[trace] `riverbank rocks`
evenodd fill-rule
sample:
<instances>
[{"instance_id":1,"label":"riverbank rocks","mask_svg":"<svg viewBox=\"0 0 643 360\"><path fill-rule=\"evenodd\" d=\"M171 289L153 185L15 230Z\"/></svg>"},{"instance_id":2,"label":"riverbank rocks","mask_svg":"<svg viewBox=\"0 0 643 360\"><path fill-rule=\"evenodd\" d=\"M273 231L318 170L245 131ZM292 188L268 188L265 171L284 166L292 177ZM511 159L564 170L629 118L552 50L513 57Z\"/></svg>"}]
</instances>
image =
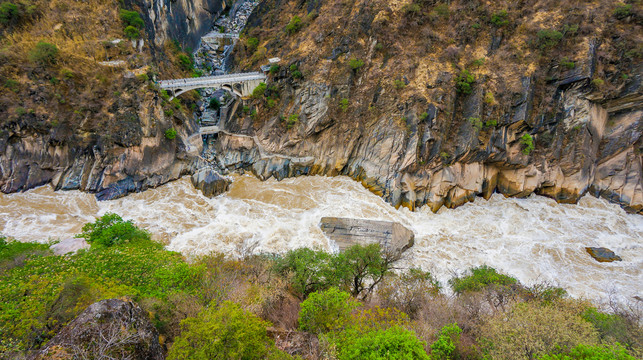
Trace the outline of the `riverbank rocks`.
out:
<instances>
[{"instance_id":1,"label":"riverbank rocks","mask_svg":"<svg viewBox=\"0 0 643 360\"><path fill-rule=\"evenodd\" d=\"M232 181L220 175L217 171L210 169L202 169L191 176L193 186L201 190L205 196L211 198L228 191L231 182Z\"/></svg>"},{"instance_id":2,"label":"riverbank rocks","mask_svg":"<svg viewBox=\"0 0 643 360\"><path fill-rule=\"evenodd\" d=\"M139 359L160 360L164 359L163 352L158 340L158 333L143 310L137 305L131 301L116 299L111 299L98 302L91 305L50 340L44 348L30 359L83 359L87 358L104 359Z\"/></svg>"},{"instance_id":3,"label":"riverbank rocks","mask_svg":"<svg viewBox=\"0 0 643 360\"><path fill-rule=\"evenodd\" d=\"M614 252L606 248L602 247L586 247L585 249L593 258L599 262L607 262L622 261L622 258L614 253Z\"/></svg>"},{"instance_id":4,"label":"riverbank rocks","mask_svg":"<svg viewBox=\"0 0 643 360\"><path fill-rule=\"evenodd\" d=\"M399 223L386 221L329 217L325 217L321 219L320 226L322 230L331 240L335 241L340 251L342 251L356 244L367 245L367 244L378 243L387 251L402 252L408 249L414 245L414 233Z\"/></svg>"}]
</instances>

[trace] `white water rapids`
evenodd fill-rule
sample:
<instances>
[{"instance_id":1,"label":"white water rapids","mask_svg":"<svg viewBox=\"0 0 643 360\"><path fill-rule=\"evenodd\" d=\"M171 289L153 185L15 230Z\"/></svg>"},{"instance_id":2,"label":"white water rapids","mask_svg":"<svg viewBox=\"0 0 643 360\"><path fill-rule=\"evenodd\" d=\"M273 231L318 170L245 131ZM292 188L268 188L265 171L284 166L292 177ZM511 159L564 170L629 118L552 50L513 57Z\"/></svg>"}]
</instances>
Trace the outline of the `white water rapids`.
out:
<instances>
[{"instance_id":1,"label":"white water rapids","mask_svg":"<svg viewBox=\"0 0 643 360\"><path fill-rule=\"evenodd\" d=\"M236 256L254 252L281 252L300 247L333 248L318 226L321 217L330 216L399 221L416 233L415 246L410 250L404 264L430 270L444 285L454 272L461 272L470 267L486 264L512 275L527 284L537 281L550 281L565 288L574 296L594 299L606 297L612 291L623 297L643 296L643 216L627 214L618 206L590 196L583 197L578 205L563 205L546 198L534 196L527 199L507 199L496 193L488 202L482 198L453 210L443 209L434 215L426 206L415 213L405 209L397 210L347 177L301 177L280 181L270 180L262 182L251 176L235 176L229 193L210 200L193 188L187 178L150 190L113 201L97 202L93 195L76 191L54 193L48 185L22 193L0 195L0 233L22 241L43 241L69 238L80 231L82 225L109 211L117 213L151 231L156 238L168 244L168 248L191 256L217 251ZM598 263L585 252L585 246L603 246L611 249L623 258L622 262Z\"/></svg>"}]
</instances>

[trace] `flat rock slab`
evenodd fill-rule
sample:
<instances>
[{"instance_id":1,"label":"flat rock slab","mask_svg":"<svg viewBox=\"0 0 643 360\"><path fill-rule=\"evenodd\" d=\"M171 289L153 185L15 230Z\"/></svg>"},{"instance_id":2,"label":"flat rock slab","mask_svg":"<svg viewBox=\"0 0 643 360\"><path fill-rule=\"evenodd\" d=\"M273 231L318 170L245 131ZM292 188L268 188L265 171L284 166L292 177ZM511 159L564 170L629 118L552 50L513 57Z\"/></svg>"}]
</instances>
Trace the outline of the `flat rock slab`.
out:
<instances>
[{"instance_id":1,"label":"flat rock slab","mask_svg":"<svg viewBox=\"0 0 643 360\"><path fill-rule=\"evenodd\" d=\"M398 252L402 252L413 246L414 242L414 232L395 222L359 219L328 217L321 218L320 229L332 240L336 242L341 252L356 244L366 245L374 243L378 243L387 251L391 250Z\"/></svg>"},{"instance_id":2,"label":"flat rock slab","mask_svg":"<svg viewBox=\"0 0 643 360\"><path fill-rule=\"evenodd\" d=\"M80 238L68 238L61 241L49 247L56 255L62 255L76 252L81 249L86 249L90 247L90 246L84 239Z\"/></svg>"},{"instance_id":3,"label":"flat rock slab","mask_svg":"<svg viewBox=\"0 0 643 360\"><path fill-rule=\"evenodd\" d=\"M622 261L622 258L614 253L614 252L606 248L602 247L586 247L585 250L596 260L600 262L605 262Z\"/></svg>"}]
</instances>

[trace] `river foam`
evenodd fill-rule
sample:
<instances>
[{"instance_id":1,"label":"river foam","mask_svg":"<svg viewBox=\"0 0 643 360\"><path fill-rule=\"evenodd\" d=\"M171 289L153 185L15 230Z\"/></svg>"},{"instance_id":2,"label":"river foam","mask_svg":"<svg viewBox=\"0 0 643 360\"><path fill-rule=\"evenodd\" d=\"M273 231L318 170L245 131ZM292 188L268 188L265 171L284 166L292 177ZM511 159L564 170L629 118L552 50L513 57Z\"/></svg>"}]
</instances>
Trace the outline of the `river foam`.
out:
<instances>
[{"instance_id":1,"label":"river foam","mask_svg":"<svg viewBox=\"0 0 643 360\"><path fill-rule=\"evenodd\" d=\"M453 210L444 208L434 215L426 206L415 212L405 209L397 210L347 177L300 177L280 181L270 180L262 182L248 175L236 177L229 193L210 200L193 188L187 178L144 192L111 201L97 202L93 195L77 191L54 192L47 186L21 193L0 196L0 233L24 241L43 241L68 238L79 232L83 224L107 212L115 212L148 229L171 249L193 257L215 251L235 256L263 252L281 252L304 246L330 250L334 246L323 234L318 226L321 217L332 216L399 221L416 233L416 242L402 265L419 267L432 272L444 283L455 273L473 266L487 264L516 277L523 282L549 281L564 287L574 296L597 299L614 292L626 297L643 295L643 216L626 214L619 206L588 196L582 198L578 205L558 204L551 199L535 196L525 199L505 198L497 193L488 201L480 199ZM602 246L610 248L624 259L620 263L598 263L585 252L585 246Z\"/></svg>"}]
</instances>

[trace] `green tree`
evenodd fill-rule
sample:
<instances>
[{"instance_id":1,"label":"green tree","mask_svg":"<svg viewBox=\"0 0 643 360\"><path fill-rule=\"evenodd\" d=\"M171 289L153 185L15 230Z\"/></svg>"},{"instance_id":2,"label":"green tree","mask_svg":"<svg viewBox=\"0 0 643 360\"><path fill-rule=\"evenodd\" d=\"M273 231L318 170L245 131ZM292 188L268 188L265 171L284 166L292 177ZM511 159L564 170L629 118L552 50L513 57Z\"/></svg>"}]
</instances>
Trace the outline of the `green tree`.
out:
<instances>
[{"instance_id":1,"label":"green tree","mask_svg":"<svg viewBox=\"0 0 643 360\"><path fill-rule=\"evenodd\" d=\"M349 61L349 66L350 66L352 70L357 71L363 67L365 62L360 59L358 59L354 58Z\"/></svg>"},{"instance_id":2,"label":"green tree","mask_svg":"<svg viewBox=\"0 0 643 360\"><path fill-rule=\"evenodd\" d=\"M183 54L179 54L177 58L179 67L185 71L189 71L193 69L194 63L192 58L191 57L187 55L182 53Z\"/></svg>"},{"instance_id":3,"label":"green tree","mask_svg":"<svg viewBox=\"0 0 643 360\"><path fill-rule=\"evenodd\" d=\"M520 142L523 146L522 153L525 155L529 155L535 148L533 140L533 138L530 134L526 133L520 138Z\"/></svg>"},{"instance_id":4,"label":"green tree","mask_svg":"<svg viewBox=\"0 0 643 360\"><path fill-rule=\"evenodd\" d=\"M456 88L457 92L464 94L471 94L472 90L472 85L475 81L475 77L466 69L461 71L459 75L456 78Z\"/></svg>"},{"instance_id":5,"label":"green tree","mask_svg":"<svg viewBox=\"0 0 643 360\"><path fill-rule=\"evenodd\" d=\"M131 220L125 221L117 214L108 212L93 223L88 223L83 226L82 233L75 236L78 238L83 238L93 246L108 247L124 243L139 241L150 241L150 236L148 232L138 228L133 224Z\"/></svg>"},{"instance_id":6,"label":"green tree","mask_svg":"<svg viewBox=\"0 0 643 360\"><path fill-rule=\"evenodd\" d=\"M493 25L497 27L501 27L505 26L509 24L508 13L507 11L503 9L498 12L493 14L491 17L491 22Z\"/></svg>"},{"instance_id":7,"label":"green tree","mask_svg":"<svg viewBox=\"0 0 643 360\"><path fill-rule=\"evenodd\" d=\"M182 332L170 349L168 355L168 360L179 359L206 360L217 359L241 359L246 360L270 358L271 354L279 353L270 337L269 339L266 328L271 325L250 312L242 310L239 305L229 302L225 302L219 307L210 307L199 313L197 317L184 319L181 323Z\"/></svg>"},{"instance_id":8,"label":"green tree","mask_svg":"<svg viewBox=\"0 0 643 360\"><path fill-rule=\"evenodd\" d=\"M625 348L618 343L614 345L601 345L593 346L581 344L577 346L568 354L555 354L545 355L539 358L539 360L637 360L634 356L629 355Z\"/></svg>"},{"instance_id":9,"label":"green tree","mask_svg":"<svg viewBox=\"0 0 643 360\"><path fill-rule=\"evenodd\" d=\"M137 28L133 26L128 26L124 28L124 33L127 38L131 40L135 40L139 38L140 38L140 30Z\"/></svg>"},{"instance_id":10,"label":"green tree","mask_svg":"<svg viewBox=\"0 0 643 360\"><path fill-rule=\"evenodd\" d=\"M259 39L254 37L251 37L247 39L246 44L250 53L253 53L257 48L259 44Z\"/></svg>"},{"instance_id":11,"label":"green tree","mask_svg":"<svg viewBox=\"0 0 643 360\"><path fill-rule=\"evenodd\" d=\"M138 29L143 29L145 24L139 13L135 11L130 11L123 9L121 9L119 14L121 19L125 25L126 26L130 26L134 27Z\"/></svg>"},{"instance_id":12,"label":"green tree","mask_svg":"<svg viewBox=\"0 0 643 360\"><path fill-rule=\"evenodd\" d=\"M54 44L48 43L44 41L39 41L34 48L30 53L29 57L31 61L39 64L44 66L47 65L51 65L55 64L58 60L59 55L59 51L58 47Z\"/></svg>"},{"instance_id":13,"label":"green tree","mask_svg":"<svg viewBox=\"0 0 643 360\"><path fill-rule=\"evenodd\" d=\"M387 252L382 250L379 244L375 243L364 246L360 245L354 245L333 257L331 267L334 271L334 277L336 282L342 287L348 290L353 296L365 299L383 279L386 274L390 271L394 262L400 258L397 254Z\"/></svg>"},{"instance_id":14,"label":"green tree","mask_svg":"<svg viewBox=\"0 0 643 360\"><path fill-rule=\"evenodd\" d=\"M359 304L347 293L333 287L325 291L313 292L305 301L301 303L301 308L298 319L299 327L302 331L306 331L318 334L339 330L348 322L351 312L356 309Z\"/></svg>"},{"instance_id":15,"label":"green tree","mask_svg":"<svg viewBox=\"0 0 643 360\"><path fill-rule=\"evenodd\" d=\"M209 108L216 111L217 110L219 110L221 106L221 104L218 98L212 98L209 102Z\"/></svg>"},{"instance_id":16,"label":"green tree","mask_svg":"<svg viewBox=\"0 0 643 360\"><path fill-rule=\"evenodd\" d=\"M275 268L278 273L291 276L291 282L293 289L301 299L305 299L310 293L328 288L328 284L326 278L330 270L329 265L330 255L323 251L316 251L306 248L299 248L288 252L283 258L277 260Z\"/></svg>"}]
</instances>

